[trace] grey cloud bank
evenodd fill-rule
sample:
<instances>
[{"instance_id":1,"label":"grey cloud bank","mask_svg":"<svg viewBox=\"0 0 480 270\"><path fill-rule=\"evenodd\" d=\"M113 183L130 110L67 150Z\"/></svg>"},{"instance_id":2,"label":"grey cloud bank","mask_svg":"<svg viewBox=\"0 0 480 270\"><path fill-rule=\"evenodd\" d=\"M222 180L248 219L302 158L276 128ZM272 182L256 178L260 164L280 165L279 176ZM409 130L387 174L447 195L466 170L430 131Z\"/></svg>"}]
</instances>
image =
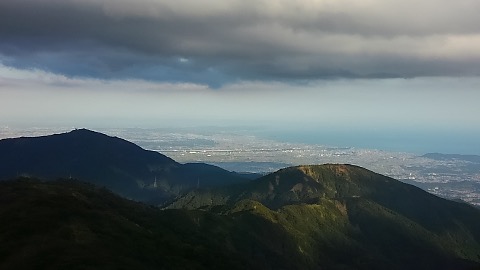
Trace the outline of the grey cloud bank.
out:
<instances>
[{"instance_id":1,"label":"grey cloud bank","mask_svg":"<svg viewBox=\"0 0 480 270\"><path fill-rule=\"evenodd\" d=\"M480 78L438 78L384 79L380 80L358 79L319 80L301 84L253 81L227 84L216 89L200 84L159 82L140 80L121 80L86 78L74 78L38 70L17 69L0 65L0 127L5 126L41 127L48 126L104 128L131 127L149 128L168 127L174 128L214 126L219 127L243 127L254 131L260 129L276 139L343 146L354 146L404 151L431 152L446 151L450 153L480 154L480 126L479 122Z\"/></svg>"},{"instance_id":2,"label":"grey cloud bank","mask_svg":"<svg viewBox=\"0 0 480 270\"><path fill-rule=\"evenodd\" d=\"M136 78L161 81L187 81L217 86L227 83L245 80L303 80L327 78L397 78L431 76L480 76L480 15L480 2L475 0L450 1L444 0L405 1L383 0L349 1L345 0L301 1L236 1L199 1L187 0L163 1L141 0L137 1L55 0L2 0L0 4L0 61L6 65L22 68L37 68L67 75L103 78Z\"/></svg>"}]
</instances>

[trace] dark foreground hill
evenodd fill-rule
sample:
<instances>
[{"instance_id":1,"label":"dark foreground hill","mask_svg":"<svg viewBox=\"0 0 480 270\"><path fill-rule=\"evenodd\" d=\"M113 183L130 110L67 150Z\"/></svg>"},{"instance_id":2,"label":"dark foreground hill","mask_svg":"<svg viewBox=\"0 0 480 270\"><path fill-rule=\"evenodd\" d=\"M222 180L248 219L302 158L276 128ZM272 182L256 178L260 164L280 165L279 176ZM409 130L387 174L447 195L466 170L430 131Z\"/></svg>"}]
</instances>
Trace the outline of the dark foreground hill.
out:
<instances>
[{"instance_id":1,"label":"dark foreground hill","mask_svg":"<svg viewBox=\"0 0 480 270\"><path fill-rule=\"evenodd\" d=\"M116 137L112 137L85 129L79 129L67 133L38 137L5 139L0 141L0 180L9 179L20 176L33 176L45 179L68 178L75 178L84 180L107 188L124 196L146 202L162 202L192 188L219 186L248 180L236 174L211 165L203 164L180 164L169 158L157 152L145 150L132 143Z\"/></svg>"},{"instance_id":2,"label":"dark foreground hill","mask_svg":"<svg viewBox=\"0 0 480 270\"><path fill-rule=\"evenodd\" d=\"M221 196L215 191L193 192L189 194L190 203L210 195L210 200L223 197L224 203L203 204L203 210L171 209L164 210L124 199L105 189L73 180L61 180L46 182L28 179L0 182L0 269L407 269L480 269L480 211L468 205L440 199L416 188L357 167L341 165L325 165L288 168L250 183L233 187L235 195L229 195L225 188Z\"/></svg>"},{"instance_id":3,"label":"dark foreground hill","mask_svg":"<svg viewBox=\"0 0 480 270\"><path fill-rule=\"evenodd\" d=\"M281 257L270 245L258 229L263 229L248 220L238 220L232 217L212 214L203 211L169 210L163 211L153 207L124 199L103 188L97 188L92 185L71 180L61 180L46 182L29 179L21 179L14 181L0 181L0 270L13 269L265 269L274 269L290 269L289 260Z\"/></svg>"}]
</instances>

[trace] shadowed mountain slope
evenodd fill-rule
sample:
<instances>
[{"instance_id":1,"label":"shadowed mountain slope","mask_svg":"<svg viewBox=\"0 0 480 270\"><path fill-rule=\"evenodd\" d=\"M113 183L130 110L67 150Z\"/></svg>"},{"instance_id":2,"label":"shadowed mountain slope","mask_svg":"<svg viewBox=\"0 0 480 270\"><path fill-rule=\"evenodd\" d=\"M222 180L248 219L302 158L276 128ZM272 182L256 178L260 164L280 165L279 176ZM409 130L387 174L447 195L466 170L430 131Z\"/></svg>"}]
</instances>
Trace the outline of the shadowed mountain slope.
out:
<instances>
[{"instance_id":1,"label":"shadowed mountain slope","mask_svg":"<svg viewBox=\"0 0 480 270\"><path fill-rule=\"evenodd\" d=\"M47 179L64 178L78 178L101 186L105 186L114 191L127 197L142 201L159 202L193 188L197 187L200 181L202 187L209 187L241 182L247 180L238 175L214 166L203 164L180 164L169 158L157 152L145 150L132 143L116 137L112 137L85 129L79 129L67 133L38 137L5 139L0 141L0 179L7 179L19 176L33 176Z\"/></svg>"},{"instance_id":2,"label":"shadowed mountain slope","mask_svg":"<svg viewBox=\"0 0 480 270\"><path fill-rule=\"evenodd\" d=\"M365 198L345 198L341 200L320 197L315 203L288 204L273 210L254 200L245 199L207 211L178 209L164 210L124 199L105 189L73 180L60 180L43 182L29 178L0 182L0 269L353 269L478 269L480 265L478 239L466 224L478 222L479 212L466 205L457 216L451 216L460 229L438 226L440 233L431 230L397 212ZM461 220L462 214L469 214L470 221Z\"/></svg>"},{"instance_id":3,"label":"shadowed mountain slope","mask_svg":"<svg viewBox=\"0 0 480 270\"><path fill-rule=\"evenodd\" d=\"M170 210L160 210L154 207L124 199L103 188L98 188L93 185L72 180L59 180L46 182L30 179L20 179L13 181L4 181L0 182L0 249L0 269L295 269L291 259L282 257L276 249L277 241L273 237L284 233L280 228L253 216L245 219L213 214L202 211ZM261 235L266 231L272 232L271 236Z\"/></svg>"},{"instance_id":4,"label":"shadowed mountain slope","mask_svg":"<svg viewBox=\"0 0 480 270\"><path fill-rule=\"evenodd\" d=\"M312 258L312 265L328 265L337 267L339 262L344 261L356 268L363 268L367 265L372 268L399 269L458 269L470 265L477 265L480 260L480 211L469 205L446 200L430 194L418 188L356 166L327 164L316 166L302 166L286 168L246 184L208 190L190 192L179 198L166 208L204 209L221 213L240 208L257 211L268 220L281 225L305 247L300 248Z\"/></svg>"}]
</instances>

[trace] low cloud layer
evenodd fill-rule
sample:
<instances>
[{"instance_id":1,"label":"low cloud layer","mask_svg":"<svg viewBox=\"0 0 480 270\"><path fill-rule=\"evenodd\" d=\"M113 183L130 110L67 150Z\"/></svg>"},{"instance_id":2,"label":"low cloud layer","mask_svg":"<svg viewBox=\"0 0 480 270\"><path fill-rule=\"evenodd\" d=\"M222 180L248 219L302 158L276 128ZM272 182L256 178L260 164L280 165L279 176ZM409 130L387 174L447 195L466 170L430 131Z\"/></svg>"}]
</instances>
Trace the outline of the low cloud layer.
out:
<instances>
[{"instance_id":1,"label":"low cloud layer","mask_svg":"<svg viewBox=\"0 0 480 270\"><path fill-rule=\"evenodd\" d=\"M1 93L0 106L1 124L22 124L29 125L70 123L70 125L139 127L231 125L252 125L280 127L291 129L310 127L325 129L352 129L359 128L369 130L379 129L400 131L439 130L445 129L478 134L480 130L478 123L480 92L480 78L461 79L449 78L428 78L371 80L367 79L329 80L312 81L301 85L278 82L251 82L231 83L215 90L204 85L189 83L170 83L139 80L106 80L87 78L72 78L39 70L21 70L0 65L0 85Z\"/></svg>"},{"instance_id":2,"label":"low cloud layer","mask_svg":"<svg viewBox=\"0 0 480 270\"><path fill-rule=\"evenodd\" d=\"M183 0L136 0L1 0L0 5L0 61L5 65L21 68L35 68L73 76L83 76L101 78L133 78L162 81L185 81L219 86L226 83L244 80L306 80L324 78L397 78L428 76L480 76L480 15L480 2L476 0L451 1L447 0L363 0L359 1L339 0L295 1L245 0L205 1Z\"/></svg>"}]
</instances>

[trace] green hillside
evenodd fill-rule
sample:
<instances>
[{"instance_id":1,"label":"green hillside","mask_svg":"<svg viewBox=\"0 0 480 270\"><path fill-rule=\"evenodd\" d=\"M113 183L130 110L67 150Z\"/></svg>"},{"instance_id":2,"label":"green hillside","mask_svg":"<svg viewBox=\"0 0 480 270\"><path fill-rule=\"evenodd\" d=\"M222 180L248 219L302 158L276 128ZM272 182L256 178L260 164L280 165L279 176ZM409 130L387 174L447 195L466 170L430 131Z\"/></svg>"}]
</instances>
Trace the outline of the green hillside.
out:
<instances>
[{"instance_id":1,"label":"green hillside","mask_svg":"<svg viewBox=\"0 0 480 270\"><path fill-rule=\"evenodd\" d=\"M440 199L416 188L358 167L346 165L323 165L288 168L246 184L215 190L191 192L170 206L177 207L188 198L190 205L201 205L196 209L161 209L124 199L103 188L73 180L62 180L46 182L30 179L0 182L0 269L480 269L479 225L480 211L468 205ZM208 197L211 204L203 203Z\"/></svg>"},{"instance_id":2,"label":"green hillside","mask_svg":"<svg viewBox=\"0 0 480 270\"><path fill-rule=\"evenodd\" d=\"M307 265L312 268L323 266L330 268L378 269L457 269L480 263L480 211L468 205L442 199L425 192L418 188L355 166L330 164L317 166L303 166L287 168L261 178L248 184L218 189L191 192L173 202L167 208L207 209L221 213L248 209L252 213L282 227L298 246L298 251L308 259Z\"/></svg>"},{"instance_id":3,"label":"green hillside","mask_svg":"<svg viewBox=\"0 0 480 270\"><path fill-rule=\"evenodd\" d=\"M251 215L244 215L240 218L198 211L174 210L160 210L154 207L121 198L105 189L97 188L92 185L71 180L62 180L50 182L42 182L30 179L0 182L0 256L0 269L246 269L295 269L288 258L283 258L269 238L261 234L257 229L274 232L271 238L275 240L275 236L282 234L282 229L258 217Z\"/></svg>"}]
</instances>

